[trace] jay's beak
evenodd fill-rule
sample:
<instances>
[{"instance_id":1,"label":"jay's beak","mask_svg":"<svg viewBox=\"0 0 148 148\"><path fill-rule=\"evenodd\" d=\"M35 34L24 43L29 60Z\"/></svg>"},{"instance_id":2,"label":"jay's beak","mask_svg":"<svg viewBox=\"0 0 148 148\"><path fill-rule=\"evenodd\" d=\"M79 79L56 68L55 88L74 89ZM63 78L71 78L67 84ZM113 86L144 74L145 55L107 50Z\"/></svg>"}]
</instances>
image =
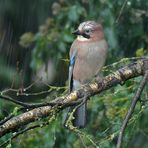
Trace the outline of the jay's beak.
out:
<instances>
[{"instance_id":1,"label":"jay's beak","mask_svg":"<svg viewBox=\"0 0 148 148\"><path fill-rule=\"evenodd\" d=\"M73 32L71 33L75 35L80 35L84 37L89 39L90 37L90 35L86 34L82 32L81 33L78 29Z\"/></svg>"},{"instance_id":2,"label":"jay's beak","mask_svg":"<svg viewBox=\"0 0 148 148\"><path fill-rule=\"evenodd\" d=\"M78 29L73 32L72 33L72 34L77 35L82 35L82 34Z\"/></svg>"}]
</instances>

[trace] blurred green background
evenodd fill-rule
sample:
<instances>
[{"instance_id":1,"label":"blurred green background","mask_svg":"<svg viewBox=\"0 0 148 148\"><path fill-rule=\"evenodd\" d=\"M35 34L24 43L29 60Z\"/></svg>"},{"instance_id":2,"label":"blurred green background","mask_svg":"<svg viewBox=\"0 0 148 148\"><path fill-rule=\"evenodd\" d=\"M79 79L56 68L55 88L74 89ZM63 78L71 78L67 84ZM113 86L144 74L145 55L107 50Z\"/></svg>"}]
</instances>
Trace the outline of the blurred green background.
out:
<instances>
[{"instance_id":1,"label":"blurred green background","mask_svg":"<svg viewBox=\"0 0 148 148\"><path fill-rule=\"evenodd\" d=\"M104 31L106 39L109 45L107 63L105 64L110 66L103 69L104 75L106 75L130 62L127 59L120 62L112 65L111 64L120 60L123 58L148 56L148 4L147 0L114 0L110 1L104 0L76 0L27 0L23 1L19 0L0 0L0 87L1 92L9 88L14 90L6 92L11 96L24 102L32 102L47 101L60 95L65 93L66 89L68 73L68 54L71 44L75 37L70 33L82 22L88 20L93 20L101 22L104 27ZM141 77L127 81L123 86L118 86L102 93L98 96L93 97L88 104L88 124L86 128L82 130L81 134L70 131L62 126L66 110L61 113L47 126L30 131L16 138L8 145L17 148L28 148L41 147L48 148L52 147L59 148L69 148L94 147L98 146L105 148L115 147L117 140L117 136L119 129L134 93L138 87ZM148 121L147 117L148 113L147 102L139 102L127 128L124 137L123 147L148 148ZM0 120L12 113L16 105L0 99ZM148 99L148 86L144 91L141 99L145 100ZM11 135L8 135L0 140L0 144L5 140ZM22 91L27 87L27 92L23 95ZM28 87L33 84L34 86Z\"/></svg>"}]
</instances>

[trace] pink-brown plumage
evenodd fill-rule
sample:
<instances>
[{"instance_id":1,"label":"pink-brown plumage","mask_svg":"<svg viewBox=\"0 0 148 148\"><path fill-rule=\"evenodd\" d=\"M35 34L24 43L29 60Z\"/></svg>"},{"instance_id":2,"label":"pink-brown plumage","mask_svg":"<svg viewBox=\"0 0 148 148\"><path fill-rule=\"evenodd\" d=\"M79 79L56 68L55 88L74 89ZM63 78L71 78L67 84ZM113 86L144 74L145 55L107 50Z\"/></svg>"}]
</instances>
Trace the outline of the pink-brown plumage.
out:
<instances>
[{"instance_id":1,"label":"pink-brown plumage","mask_svg":"<svg viewBox=\"0 0 148 148\"><path fill-rule=\"evenodd\" d=\"M105 38L104 40L104 35L102 26L100 24L94 23L92 27L93 27L94 31L90 34L90 38L87 40L83 41L76 39L73 43L70 50L70 58L74 52L76 52L76 56L75 65L73 71L73 79L80 81L82 83L88 82L88 80L92 79L101 69L104 64L106 59L107 49L108 48ZM80 28L80 32L83 32L83 28L81 26Z\"/></svg>"},{"instance_id":2,"label":"pink-brown plumage","mask_svg":"<svg viewBox=\"0 0 148 148\"><path fill-rule=\"evenodd\" d=\"M90 42L84 41L79 41L76 39L72 45L71 50L72 53L73 48L76 49L77 49L77 56L75 61L75 65L73 71L73 79L80 81L82 83L88 82L90 80L97 74L98 74L105 62L107 50L107 44L105 40L104 39L96 41L88 41Z\"/></svg>"}]
</instances>

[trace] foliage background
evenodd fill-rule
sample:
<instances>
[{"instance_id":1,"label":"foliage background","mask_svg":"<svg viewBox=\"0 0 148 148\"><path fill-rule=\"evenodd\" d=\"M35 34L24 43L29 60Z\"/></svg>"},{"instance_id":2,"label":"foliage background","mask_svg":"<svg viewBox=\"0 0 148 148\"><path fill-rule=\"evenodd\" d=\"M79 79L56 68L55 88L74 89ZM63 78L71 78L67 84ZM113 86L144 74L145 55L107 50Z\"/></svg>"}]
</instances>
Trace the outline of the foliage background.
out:
<instances>
[{"instance_id":1,"label":"foliage background","mask_svg":"<svg viewBox=\"0 0 148 148\"><path fill-rule=\"evenodd\" d=\"M68 64L68 54L70 46L75 37L71 33L78 26L80 22L87 20L94 20L99 21L103 24L105 35L109 45L108 53L107 66L126 57L143 56L147 56L148 54L148 6L147 0L111 0L113 1L102 0L98 1L94 0L79 0L75 1L69 0L34 0L30 1L10 0L0 0L0 85L1 91L10 88L17 89L19 93L26 87L35 82L37 82L28 91L26 95L17 96L17 92L9 92L9 95L26 102L46 101L64 93L65 88L59 86L66 86L67 82ZM13 147L30 147L69 147L96 147L96 145L104 148L109 147L115 147L119 129L132 98L142 78L136 78L121 86L118 86L95 97L90 100L88 106L88 124L86 128L82 130L82 133L76 133L64 128L63 123L66 110L59 114L56 118L49 126L40 128L21 135L9 144ZM147 117L148 111L147 106L147 102L139 102L124 136L124 147L129 147L144 148L148 147L148 121ZM2 119L14 110L15 106L6 101L0 100L0 119ZM114 64L103 69L104 75L110 73L119 67L130 62L127 60L123 60L119 63ZM148 88L145 88L142 99L148 99ZM36 94L33 93L46 91L46 93ZM55 88L50 86L58 86ZM1 141L5 140L6 136Z\"/></svg>"}]
</instances>

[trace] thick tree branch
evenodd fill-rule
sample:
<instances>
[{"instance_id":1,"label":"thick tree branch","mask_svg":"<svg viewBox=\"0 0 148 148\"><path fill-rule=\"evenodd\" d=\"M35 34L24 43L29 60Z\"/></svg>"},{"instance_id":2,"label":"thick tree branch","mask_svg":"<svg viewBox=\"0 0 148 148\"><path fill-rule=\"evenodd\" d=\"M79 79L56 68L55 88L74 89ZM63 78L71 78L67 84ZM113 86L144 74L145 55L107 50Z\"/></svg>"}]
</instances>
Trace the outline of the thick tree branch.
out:
<instances>
[{"instance_id":1,"label":"thick tree branch","mask_svg":"<svg viewBox=\"0 0 148 148\"><path fill-rule=\"evenodd\" d=\"M4 123L0 126L0 137L3 136L8 133L16 131L16 129L17 129L34 121L40 118L46 117L52 114L54 109L54 113L59 111L60 110L69 106L75 101L79 101L77 103L82 102L79 100L83 98L86 96L93 96L118 84L122 84L127 80L144 74L148 68L148 59L145 58L137 61L122 68L121 68L115 72L105 77L100 81L96 81L93 83L88 84L81 87L82 88L69 94L65 96L57 98L45 106L38 107L21 114L12 118Z\"/></svg>"}]
</instances>

